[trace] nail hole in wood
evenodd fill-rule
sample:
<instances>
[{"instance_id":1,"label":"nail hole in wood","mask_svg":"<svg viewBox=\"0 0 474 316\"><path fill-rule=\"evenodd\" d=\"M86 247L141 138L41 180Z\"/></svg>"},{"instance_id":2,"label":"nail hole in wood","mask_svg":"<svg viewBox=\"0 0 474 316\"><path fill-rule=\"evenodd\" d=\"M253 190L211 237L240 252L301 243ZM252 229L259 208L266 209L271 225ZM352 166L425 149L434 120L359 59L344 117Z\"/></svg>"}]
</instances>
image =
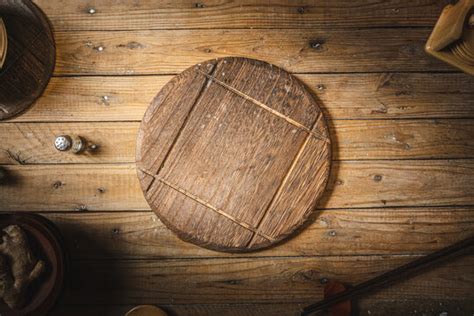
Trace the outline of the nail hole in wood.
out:
<instances>
[{"instance_id":1,"label":"nail hole in wood","mask_svg":"<svg viewBox=\"0 0 474 316\"><path fill-rule=\"evenodd\" d=\"M73 210L78 211L87 211L88 209L86 205L81 205L77 207Z\"/></svg>"},{"instance_id":2,"label":"nail hole in wood","mask_svg":"<svg viewBox=\"0 0 474 316\"><path fill-rule=\"evenodd\" d=\"M109 104L110 106L109 97L106 95L105 95L101 97L102 103L103 104L108 106Z\"/></svg>"},{"instance_id":3,"label":"nail hole in wood","mask_svg":"<svg viewBox=\"0 0 474 316\"><path fill-rule=\"evenodd\" d=\"M61 181L57 181L53 183L53 187L54 189L58 189L64 185Z\"/></svg>"},{"instance_id":4,"label":"nail hole in wood","mask_svg":"<svg viewBox=\"0 0 474 316\"><path fill-rule=\"evenodd\" d=\"M99 149L99 145L95 144L91 143L93 144L89 144L87 148L88 151L90 152L94 152L98 150Z\"/></svg>"},{"instance_id":5,"label":"nail hole in wood","mask_svg":"<svg viewBox=\"0 0 474 316\"><path fill-rule=\"evenodd\" d=\"M316 50L321 50L323 47L324 41L317 40L315 41L311 41L310 43L310 47Z\"/></svg>"}]
</instances>

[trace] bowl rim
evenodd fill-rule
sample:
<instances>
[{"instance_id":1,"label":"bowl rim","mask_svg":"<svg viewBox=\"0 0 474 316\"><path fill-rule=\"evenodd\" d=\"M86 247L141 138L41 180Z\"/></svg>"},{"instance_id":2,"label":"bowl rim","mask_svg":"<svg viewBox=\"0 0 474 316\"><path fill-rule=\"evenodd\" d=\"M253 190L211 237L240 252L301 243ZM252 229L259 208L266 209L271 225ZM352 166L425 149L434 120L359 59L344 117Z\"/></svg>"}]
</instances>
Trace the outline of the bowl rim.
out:
<instances>
[{"instance_id":1,"label":"bowl rim","mask_svg":"<svg viewBox=\"0 0 474 316\"><path fill-rule=\"evenodd\" d=\"M7 31L4 23L2 18L0 16L0 70L3 66L6 58L8 45L8 40Z\"/></svg>"}]
</instances>

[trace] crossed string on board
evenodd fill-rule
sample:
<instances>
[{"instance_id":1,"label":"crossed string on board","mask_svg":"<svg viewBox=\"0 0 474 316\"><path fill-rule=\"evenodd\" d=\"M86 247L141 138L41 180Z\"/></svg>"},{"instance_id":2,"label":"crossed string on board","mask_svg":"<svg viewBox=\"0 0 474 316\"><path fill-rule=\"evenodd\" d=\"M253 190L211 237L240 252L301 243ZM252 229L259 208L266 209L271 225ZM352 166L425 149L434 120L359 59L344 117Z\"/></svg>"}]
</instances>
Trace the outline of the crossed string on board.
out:
<instances>
[{"instance_id":1,"label":"crossed string on board","mask_svg":"<svg viewBox=\"0 0 474 316\"><path fill-rule=\"evenodd\" d=\"M209 202L181 187L159 176L161 170L176 141L172 145L156 173L151 172L142 168L139 168L140 171L153 178L146 188L145 192L149 191L156 180L165 185L211 210L218 214L227 218L238 225L254 233L247 246L252 246L256 236L260 236L271 242L275 242L277 240L269 235L264 233L260 230L260 226L269 210L280 195L284 186L307 145L311 137L329 144L331 139L315 130L323 116L321 112L319 112L311 128L309 128L287 116L271 108L265 104L232 87L221 81L211 74L208 74L200 70L196 70L206 77L208 81L203 86L208 86L213 82L223 87L229 91L260 107L264 110L284 120L299 129L307 133L307 135L296 155L291 165L265 211L255 227L245 222L240 220L226 212L216 207ZM193 106L193 107L199 102L199 96ZM183 129L186 122L182 125L181 130ZM176 138L179 138L179 134Z\"/></svg>"}]
</instances>

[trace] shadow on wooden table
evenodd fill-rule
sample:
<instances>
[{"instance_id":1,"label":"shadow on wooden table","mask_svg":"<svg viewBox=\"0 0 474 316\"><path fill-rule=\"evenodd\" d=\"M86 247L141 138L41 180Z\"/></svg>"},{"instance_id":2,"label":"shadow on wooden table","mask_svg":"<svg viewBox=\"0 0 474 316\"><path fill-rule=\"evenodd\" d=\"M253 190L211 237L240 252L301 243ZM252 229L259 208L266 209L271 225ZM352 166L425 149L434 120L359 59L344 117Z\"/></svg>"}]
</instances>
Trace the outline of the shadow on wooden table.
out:
<instances>
[{"instance_id":1,"label":"shadow on wooden table","mask_svg":"<svg viewBox=\"0 0 474 316\"><path fill-rule=\"evenodd\" d=\"M123 275L124 268L120 269L120 265L123 265L123 260L116 260L112 253L108 253L106 248L101 246L96 237L88 232L87 227L67 221L60 223L60 228L63 235L68 242L67 247L67 252L70 259L69 267L63 293L55 309L52 311L52 315L66 315L64 311L73 311L77 306L79 310L87 310L87 315L122 315L117 313L117 305L112 310L108 311L111 303L119 305L124 301L130 301L130 299L124 291L127 287L127 275ZM100 254L89 258L79 254L80 252L91 254ZM113 231L109 233L112 239L115 234ZM85 246L89 249L84 250Z\"/></svg>"}]
</instances>

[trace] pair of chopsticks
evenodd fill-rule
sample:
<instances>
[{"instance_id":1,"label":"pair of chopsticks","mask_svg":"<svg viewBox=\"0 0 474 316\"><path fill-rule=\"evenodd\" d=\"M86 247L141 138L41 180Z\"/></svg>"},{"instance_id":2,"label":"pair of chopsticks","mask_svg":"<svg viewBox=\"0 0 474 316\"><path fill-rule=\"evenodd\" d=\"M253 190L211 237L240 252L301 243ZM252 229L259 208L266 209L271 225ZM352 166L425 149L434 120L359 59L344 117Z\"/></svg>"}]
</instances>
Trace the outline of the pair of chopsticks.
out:
<instances>
[{"instance_id":1,"label":"pair of chopsticks","mask_svg":"<svg viewBox=\"0 0 474 316\"><path fill-rule=\"evenodd\" d=\"M374 290L377 290L397 281L429 267L453 256L463 254L473 250L471 246L474 246L474 235L468 238L426 256L420 258L360 284L343 292L327 298L304 308L300 316L306 316L318 311L325 309L335 304L355 298Z\"/></svg>"}]
</instances>

